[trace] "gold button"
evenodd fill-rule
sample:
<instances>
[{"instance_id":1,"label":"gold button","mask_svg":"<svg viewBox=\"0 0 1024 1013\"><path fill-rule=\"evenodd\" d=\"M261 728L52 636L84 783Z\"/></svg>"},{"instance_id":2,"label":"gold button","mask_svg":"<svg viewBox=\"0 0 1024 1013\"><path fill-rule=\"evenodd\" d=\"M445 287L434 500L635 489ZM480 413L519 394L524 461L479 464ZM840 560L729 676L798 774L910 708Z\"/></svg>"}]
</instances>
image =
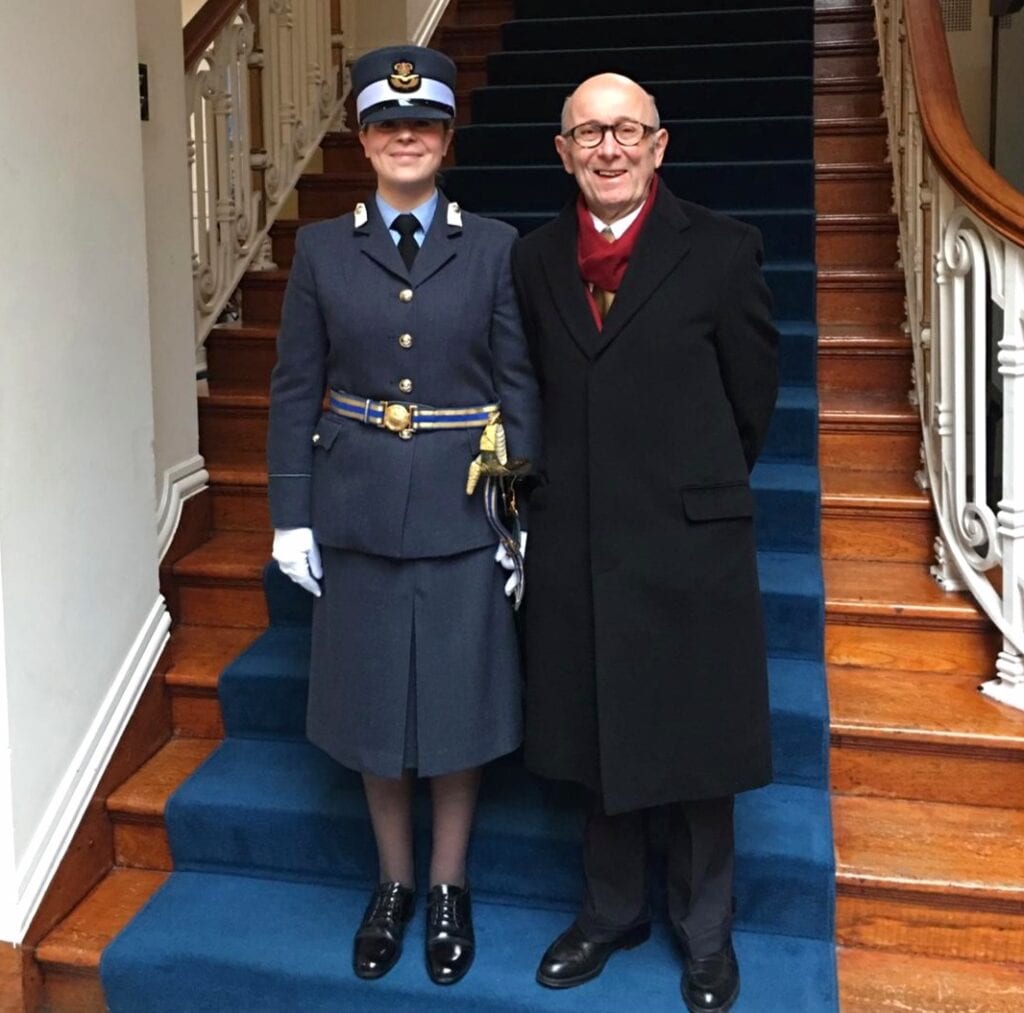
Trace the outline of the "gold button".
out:
<instances>
[{"instance_id":1,"label":"gold button","mask_svg":"<svg viewBox=\"0 0 1024 1013\"><path fill-rule=\"evenodd\" d=\"M399 297L400 301L408 303L408 302L412 301L414 292L410 289L404 289L399 292Z\"/></svg>"},{"instance_id":2,"label":"gold button","mask_svg":"<svg viewBox=\"0 0 1024 1013\"><path fill-rule=\"evenodd\" d=\"M413 343L413 339L411 335L412 334L404 333L399 336L398 340L401 347L407 349L411 347Z\"/></svg>"},{"instance_id":3,"label":"gold button","mask_svg":"<svg viewBox=\"0 0 1024 1013\"><path fill-rule=\"evenodd\" d=\"M413 388L413 384L411 380L412 379L404 378L400 380L398 385L401 392L407 394L411 392Z\"/></svg>"}]
</instances>

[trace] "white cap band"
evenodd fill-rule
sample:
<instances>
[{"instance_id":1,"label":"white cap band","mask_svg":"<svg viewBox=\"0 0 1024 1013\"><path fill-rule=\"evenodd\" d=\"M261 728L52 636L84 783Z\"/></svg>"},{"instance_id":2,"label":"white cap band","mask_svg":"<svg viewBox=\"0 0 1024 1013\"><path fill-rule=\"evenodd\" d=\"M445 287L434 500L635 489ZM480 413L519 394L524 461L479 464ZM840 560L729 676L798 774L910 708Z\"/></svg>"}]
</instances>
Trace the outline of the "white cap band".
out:
<instances>
[{"instance_id":1,"label":"white cap band","mask_svg":"<svg viewBox=\"0 0 1024 1013\"><path fill-rule=\"evenodd\" d=\"M394 102L400 107L408 107L411 111L415 109L420 99L435 103L439 103L451 108L454 114L455 102L454 91L442 82L434 79L422 78L420 85L415 92L404 92L393 89L387 79L381 80L370 84L359 93L356 100L357 118L361 118L364 111L371 107L386 102Z\"/></svg>"}]
</instances>

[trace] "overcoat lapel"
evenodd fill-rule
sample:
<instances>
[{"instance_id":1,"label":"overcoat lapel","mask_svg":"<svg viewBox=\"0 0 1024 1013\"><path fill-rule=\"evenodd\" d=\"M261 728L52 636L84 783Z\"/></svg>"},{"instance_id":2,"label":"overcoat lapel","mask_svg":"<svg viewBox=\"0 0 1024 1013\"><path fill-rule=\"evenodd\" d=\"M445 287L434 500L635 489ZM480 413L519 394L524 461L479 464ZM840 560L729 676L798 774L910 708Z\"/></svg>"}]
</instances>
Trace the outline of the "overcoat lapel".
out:
<instances>
[{"instance_id":1,"label":"overcoat lapel","mask_svg":"<svg viewBox=\"0 0 1024 1013\"><path fill-rule=\"evenodd\" d=\"M598 331L577 264L577 219L576 204L573 200L559 215L550 239L543 252L546 279L550 287L553 301L575 343L588 358L593 357L598 340Z\"/></svg>"},{"instance_id":2,"label":"overcoat lapel","mask_svg":"<svg viewBox=\"0 0 1024 1013\"><path fill-rule=\"evenodd\" d=\"M449 201L440 193L432 221L423 243L415 259L410 273L413 286L419 286L456 256L458 243L452 241L462 234L462 225L449 223Z\"/></svg>"},{"instance_id":3,"label":"overcoat lapel","mask_svg":"<svg viewBox=\"0 0 1024 1013\"><path fill-rule=\"evenodd\" d=\"M361 226L356 226L353 232L354 236L361 237L360 247L363 253L387 271L406 283L411 284L410 273L401 257L377 206L376 200L371 197L365 204L367 215L366 222Z\"/></svg>"},{"instance_id":4,"label":"overcoat lapel","mask_svg":"<svg viewBox=\"0 0 1024 1013\"><path fill-rule=\"evenodd\" d=\"M621 285L596 340L592 354L595 358L619 336L627 323L654 294L665 278L690 251L689 220L674 197L664 185L660 184L652 210L637 240Z\"/></svg>"}]
</instances>

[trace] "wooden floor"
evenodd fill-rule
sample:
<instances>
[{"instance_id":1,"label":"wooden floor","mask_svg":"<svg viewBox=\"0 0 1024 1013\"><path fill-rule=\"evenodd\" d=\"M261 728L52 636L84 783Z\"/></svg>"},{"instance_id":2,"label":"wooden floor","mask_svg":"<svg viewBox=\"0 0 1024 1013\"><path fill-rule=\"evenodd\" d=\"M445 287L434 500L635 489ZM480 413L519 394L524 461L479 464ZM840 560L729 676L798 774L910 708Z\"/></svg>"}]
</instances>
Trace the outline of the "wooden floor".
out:
<instances>
[{"instance_id":1,"label":"wooden floor","mask_svg":"<svg viewBox=\"0 0 1024 1013\"><path fill-rule=\"evenodd\" d=\"M837 956L843 1013L1008 1013L1024 1009L1024 717L980 696L975 686L992 671L996 638L968 597L941 593L927 572L936 528L927 497L914 482L921 429L909 401L911 348L903 329L903 276L896 266L896 236L872 10L868 0L817 0L815 110L822 518L837 873ZM298 188L298 218L276 223L272 234L277 271L249 274L242 283L245 323L213 332L208 343L210 395L200 405L201 447L212 479L209 493L192 504L163 577L176 625L167 657L118 753L96 811L89 816L30 936L52 1011L102 1010L97 968L103 947L162 882L171 864L163 817L167 799L223 736L215 685L221 668L253 639L267 621L259 574L270 544L263 445L273 344L297 227L307 218L346 211L365 192L367 173L350 137L334 134L323 143L323 173L305 177ZM499 47L499 23L511 16L512 0L452 0L439 41L460 63L460 109L469 112L468 91L483 81L486 53Z\"/></svg>"}]
</instances>

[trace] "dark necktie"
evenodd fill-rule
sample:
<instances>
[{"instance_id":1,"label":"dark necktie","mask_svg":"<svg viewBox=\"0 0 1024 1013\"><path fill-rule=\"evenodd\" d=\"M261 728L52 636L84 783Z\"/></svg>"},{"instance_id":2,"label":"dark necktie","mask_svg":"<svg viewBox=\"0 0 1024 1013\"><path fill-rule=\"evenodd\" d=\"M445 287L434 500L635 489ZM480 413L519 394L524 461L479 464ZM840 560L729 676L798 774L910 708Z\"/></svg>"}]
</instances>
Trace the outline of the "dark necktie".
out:
<instances>
[{"instance_id":1,"label":"dark necktie","mask_svg":"<svg viewBox=\"0 0 1024 1013\"><path fill-rule=\"evenodd\" d=\"M411 269L419 248L413 234L421 227L419 221L413 214L404 213L399 215L391 222L390 229L396 231L400 237L397 247L407 269Z\"/></svg>"}]
</instances>

